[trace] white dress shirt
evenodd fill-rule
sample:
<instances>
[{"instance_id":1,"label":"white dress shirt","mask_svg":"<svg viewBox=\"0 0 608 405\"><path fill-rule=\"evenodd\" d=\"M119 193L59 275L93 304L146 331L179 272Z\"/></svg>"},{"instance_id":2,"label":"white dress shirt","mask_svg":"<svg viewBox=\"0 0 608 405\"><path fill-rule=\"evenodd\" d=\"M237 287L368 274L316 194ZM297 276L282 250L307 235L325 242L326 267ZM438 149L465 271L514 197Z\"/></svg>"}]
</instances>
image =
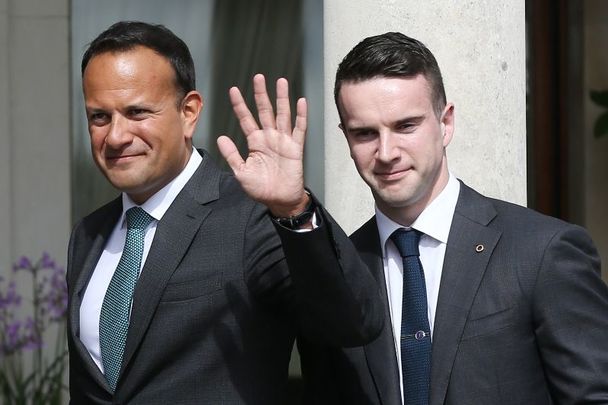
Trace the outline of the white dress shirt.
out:
<instances>
[{"instance_id":1,"label":"white dress shirt","mask_svg":"<svg viewBox=\"0 0 608 405\"><path fill-rule=\"evenodd\" d=\"M126 194L122 193L123 212L113 230L97 264L86 289L80 309L80 339L86 347L95 363L103 373L103 366L101 358L99 336L99 321L102 303L112 277L120 259L125 242L127 230L125 212L136 205ZM143 253L140 270L144 265L158 224L177 196L202 162L202 157L194 147L191 156L187 164L180 174L140 206L144 210L155 219L146 228Z\"/></svg>"},{"instance_id":2,"label":"white dress shirt","mask_svg":"<svg viewBox=\"0 0 608 405\"><path fill-rule=\"evenodd\" d=\"M400 343L402 312L403 278L403 267L402 258L397 248L390 238L391 234L399 228L411 229L412 228L422 232L419 246L420 258L424 271L428 308L428 314L431 336L434 328L434 322L443 264L449 233L460 189L460 182L450 173L447 185L435 199L427 206L410 227L406 228L390 219L376 207L376 216L382 250L384 271L396 353L400 379L401 395L403 403L403 375L401 361L401 347Z\"/></svg>"}]
</instances>

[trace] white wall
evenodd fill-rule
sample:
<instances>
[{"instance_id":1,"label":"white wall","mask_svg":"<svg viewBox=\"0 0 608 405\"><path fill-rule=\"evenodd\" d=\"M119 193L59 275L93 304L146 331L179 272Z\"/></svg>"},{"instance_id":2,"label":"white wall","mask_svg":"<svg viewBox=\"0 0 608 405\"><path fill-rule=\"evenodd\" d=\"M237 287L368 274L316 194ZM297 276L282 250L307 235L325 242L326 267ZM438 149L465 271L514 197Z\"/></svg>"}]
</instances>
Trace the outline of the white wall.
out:
<instances>
[{"instance_id":1,"label":"white wall","mask_svg":"<svg viewBox=\"0 0 608 405\"><path fill-rule=\"evenodd\" d=\"M350 159L346 142L338 127L338 116L334 105L332 92L337 65L349 50L365 37L391 31L398 31L422 41L435 55L442 70L448 100L455 103L456 119L455 137L448 149L448 160L452 171L469 185L488 195L526 205L526 193L525 0L498 2L491 0L464 2L397 0L326 0L324 12L325 48L325 153L326 203L340 224L348 231L354 230L373 214L373 201L367 187L359 177Z\"/></svg>"}]
</instances>

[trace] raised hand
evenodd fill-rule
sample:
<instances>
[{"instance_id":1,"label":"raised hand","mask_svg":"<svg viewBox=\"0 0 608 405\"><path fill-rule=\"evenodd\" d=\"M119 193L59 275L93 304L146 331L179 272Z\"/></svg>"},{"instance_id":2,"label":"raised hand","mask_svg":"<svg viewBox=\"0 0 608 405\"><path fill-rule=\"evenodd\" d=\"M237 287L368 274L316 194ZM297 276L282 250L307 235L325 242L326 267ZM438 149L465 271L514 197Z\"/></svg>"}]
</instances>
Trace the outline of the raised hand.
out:
<instances>
[{"instance_id":1,"label":"raised hand","mask_svg":"<svg viewBox=\"0 0 608 405\"><path fill-rule=\"evenodd\" d=\"M291 117L291 109L288 96L288 83L286 79L278 79L276 85L276 117L267 92L265 80L263 74L256 74L253 79L254 95L260 126L247 106L239 89L234 86L228 91L233 109L247 142L248 155L244 161L232 140L226 136L220 136L217 140L218 148L244 189L250 197L266 205L275 216L285 217L294 215L303 211L309 198L304 190L303 167L303 154L306 129L307 109L306 99L301 98L297 101L295 125L292 130Z\"/></svg>"}]
</instances>

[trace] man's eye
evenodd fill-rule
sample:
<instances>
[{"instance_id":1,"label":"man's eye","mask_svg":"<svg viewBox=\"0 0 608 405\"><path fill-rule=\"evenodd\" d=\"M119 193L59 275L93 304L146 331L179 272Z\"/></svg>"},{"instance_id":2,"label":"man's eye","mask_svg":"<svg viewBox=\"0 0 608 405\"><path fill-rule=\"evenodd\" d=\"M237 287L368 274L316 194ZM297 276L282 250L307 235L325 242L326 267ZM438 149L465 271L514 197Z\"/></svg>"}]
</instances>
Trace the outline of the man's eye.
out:
<instances>
[{"instance_id":1,"label":"man's eye","mask_svg":"<svg viewBox=\"0 0 608 405\"><path fill-rule=\"evenodd\" d=\"M130 109L128 112L129 117L134 118L136 118L144 116L148 111L144 109L140 108L132 108L134 109Z\"/></svg>"},{"instance_id":2,"label":"man's eye","mask_svg":"<svg viewBox=\"0 0 608 405\"><path fill-rule=\"evenodd\" d=\"M415 125L411 123L407 123L409 124L401 124L397 127L397 131L402 132L411 132L415 129Z\"/></svg>"},{"instance_id":3,"label":"man's eye","mask_svg":"<svg viewBox=\"0 0 608 405\"><path fill-rule=\"evenodd\" d=\"M102 125L106 124L109 120L108 115L104 113L93 113L89 115L89 122L94 125Z\"/></svg>"},{"instance_id":4,"label":"man's eye","mask_svg":"<svg viewBox=\"0 0 608 405\"><path fill-rule=\"evenodd\" d=\"M353 131L353 135L355 138L364 139L370 138L375 136L376 134L376 132L370 129L371 130L363 130Z\"/></svg>"}]
</instances>

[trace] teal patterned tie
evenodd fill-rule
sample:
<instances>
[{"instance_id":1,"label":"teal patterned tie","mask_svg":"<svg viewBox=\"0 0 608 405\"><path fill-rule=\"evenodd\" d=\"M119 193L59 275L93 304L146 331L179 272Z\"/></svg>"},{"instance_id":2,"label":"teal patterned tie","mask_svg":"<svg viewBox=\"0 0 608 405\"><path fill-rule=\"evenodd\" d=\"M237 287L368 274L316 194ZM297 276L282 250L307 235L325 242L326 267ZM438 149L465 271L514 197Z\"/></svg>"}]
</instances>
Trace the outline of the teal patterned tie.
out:
<instances>
[{"instance_id":1,"label":"teal patterned tie","mask_svg":"<svg viewBox=\"0 0 608 405\"><path fill-rule=\"evenodd\" d=\"M124 249L116 269L108 287L101 309L99 328L101 356L106 379L114 392L120 371L128 329L132 298L141 265L144 243L145 229L153 219L149 214L139 207L133 207L126 211L127 225L127 232Z\"/></svg>"}]
</instances>

